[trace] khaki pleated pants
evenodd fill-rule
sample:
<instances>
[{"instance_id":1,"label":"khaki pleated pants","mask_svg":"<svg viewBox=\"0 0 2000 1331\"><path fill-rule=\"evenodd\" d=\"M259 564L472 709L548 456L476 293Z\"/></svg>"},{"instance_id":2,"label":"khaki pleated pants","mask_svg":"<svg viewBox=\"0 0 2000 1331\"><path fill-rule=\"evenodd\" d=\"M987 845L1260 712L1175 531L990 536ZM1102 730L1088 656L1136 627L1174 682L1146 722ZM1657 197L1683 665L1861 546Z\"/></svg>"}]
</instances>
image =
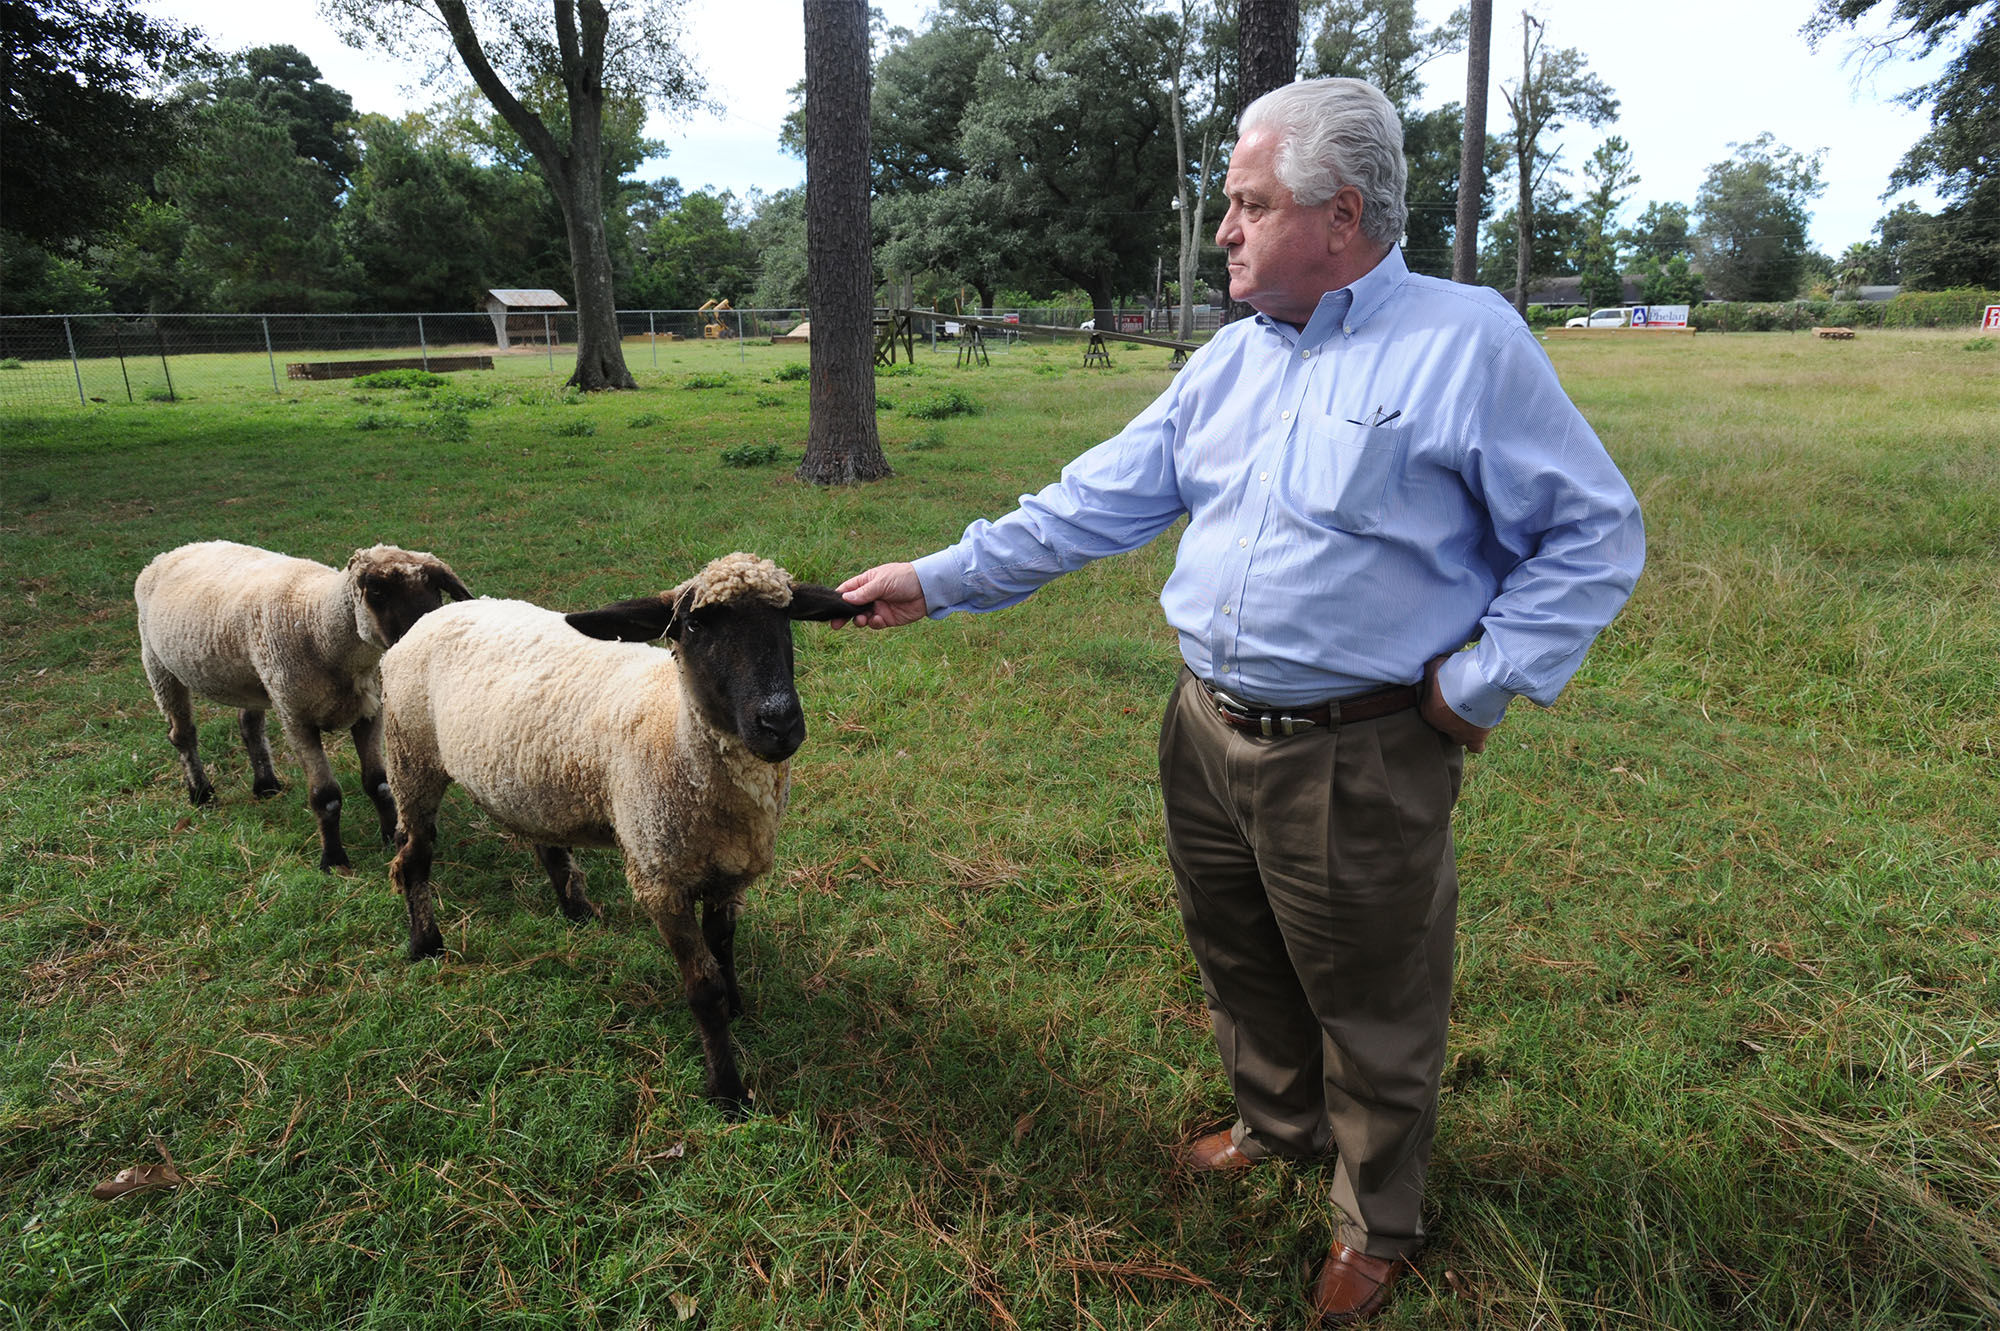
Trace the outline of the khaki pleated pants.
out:
<instances>
[{"instance_id":1,"label":"khaki pleated pants","mask_svg":"<svg viewBox=\"0 0 2000 1331\"><path fill-rule=\"evenodd\" d=\"M1462 773L1463 750L1410 711L1282 738L1248 735L1223 723L1194 677L1184 670L1162 726L1160 757L1169 855L1186 932L1200 971L1219 1052L1237 1103L1236 1141L1245 1154L1310 1160L1336 1152L1332 1194L1341 1242L1375 1257L1411 1256L1423 1245L1422 1198L1434 1134L1448 1023L1458 891L1450 823Z\"/></svg>"}]
</instances>

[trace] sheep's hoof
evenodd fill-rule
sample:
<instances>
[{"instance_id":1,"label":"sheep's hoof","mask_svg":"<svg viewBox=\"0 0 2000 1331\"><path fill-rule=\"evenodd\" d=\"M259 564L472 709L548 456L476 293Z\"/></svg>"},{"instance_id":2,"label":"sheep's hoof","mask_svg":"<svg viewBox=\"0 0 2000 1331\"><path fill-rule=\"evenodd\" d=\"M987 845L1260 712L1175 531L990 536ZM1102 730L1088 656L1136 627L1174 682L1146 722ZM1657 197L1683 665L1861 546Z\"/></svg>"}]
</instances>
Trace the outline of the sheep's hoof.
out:
<instances>
[{"instance_id":1,"label":"sheep's hoof","mask_svg":"<svg viewBox=\"0 0 2000 1331\"><path fill-rule=\"evenodd\" d=\"M213 785L205 782L198 786L189 786L187 791L190 804L198 807L211 802L214 796L214 790Z\"/></svg>"},{"instance_id":2,"label":"sheep's hoof","mask_svg":"<svg viewBox=\"0 0 2000 1331\"><path fill-rule=\"evenodd\" d=\"M343 849L322 854L319 866L323 873L339 872L346 875L352 872L351 862Z\"/></svg>"},{"instance_id":3,"label":"sheep's hoof","mask_svg":"<svg viewBox=\"0 0 2000 1331\"><path fill-rule=\"evenodd\" d=\"M441 934L433 928L421 935L413 934L410 939L407 950L408 960L414 962L443 955L444 949Z\"/></svg>"},{"instance_id":4,"label":"sheep's hoof","mask_svg":"<svg viewBox=\"0 0 2000 1331\"><path fill-rule=\"evenodd\" d=\"M731 1122L740 1122L746 1120L751 1112L746 1093L742 1096L712 1095L710 1099L724 1118Z\"/></svg>"},{"instance_id":5,"label":"sheep's hoof","mask_svg":"<svg viewBox=\"0 0 2000 1331\"><path fill-rule=\"evenodd\" d=\"M268 782L260 781L253 783L252 791L253 797L260 800L272 797L282 792L284 788L281 782L274 779Z\"/></svg>"}]
</instances>

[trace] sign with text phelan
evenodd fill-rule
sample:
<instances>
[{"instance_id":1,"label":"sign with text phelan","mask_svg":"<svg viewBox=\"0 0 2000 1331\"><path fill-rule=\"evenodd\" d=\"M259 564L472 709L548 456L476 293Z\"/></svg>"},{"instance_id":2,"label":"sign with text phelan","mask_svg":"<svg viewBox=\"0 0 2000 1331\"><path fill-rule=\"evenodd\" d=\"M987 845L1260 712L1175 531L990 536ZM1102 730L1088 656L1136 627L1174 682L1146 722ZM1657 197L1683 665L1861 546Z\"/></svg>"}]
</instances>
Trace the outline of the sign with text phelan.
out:
<instances>
[{"instance_id":1,"label":"sign with text phelan","mask_svg":"<svg viewBox=\"0 0 2000 1331\"><path fill-rule=\"evenodd\" d=\"M1664 328L1683 328L1687 326L1689 305L1639 305L1632 308L1631 325L1634 329L1651 327Z\"/></svg>"},{"instance_id":2,"label":"sign with text phelan","mask_svg":"<svg viewBox=\"0 0 2000 1331\"><path fill-rule=\"evenodd\" d=\"M1990 305L1985 307L1982 328L1990 330L1995 329L2000 329L2000 305Z\"/></svg>"}]
</instances>

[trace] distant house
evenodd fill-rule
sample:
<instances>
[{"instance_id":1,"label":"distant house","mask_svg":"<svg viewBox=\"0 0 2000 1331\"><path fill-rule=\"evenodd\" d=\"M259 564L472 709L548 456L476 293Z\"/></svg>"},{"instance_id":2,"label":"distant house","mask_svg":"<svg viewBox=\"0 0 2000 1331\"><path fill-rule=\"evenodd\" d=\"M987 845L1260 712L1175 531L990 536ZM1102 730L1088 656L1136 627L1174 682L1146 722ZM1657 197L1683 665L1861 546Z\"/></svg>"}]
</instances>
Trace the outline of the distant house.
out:
<instances>
[{"instance_id":1,"label":"distant house","mask_svg":"<svg viewBox=\"0 0 2000 1331\"><path fill-rule=\"evenodd\" d=\"M1863 285L1854 289L1852 298L1864 302L1886 302L1901 293L1901 285L1891 285Z\"/></svg>"},{"instance_id":2,"label":"distant house","mask_svg":"<svg viewBox=\"0 0 2000 1331\"><path fill-rule=\"evenodd\" d=\"M1530 279L1528 303L1532 305L1563 306L1580 306L1587 303L1581 292L1582 277L1575 275ZM1621 293L1618 304L1643 304L1641 277L1628 274L1621 277ZM1514 289L1508 288L1501 293L1511 305L1514 299Z\"/></svg>"},{"instance_id":3,"label":"distant house","mask_svg":"<svg viewBox=\"0 0 2000 1331\"><path fill-rule=\"evenodd\" d=\"M555 321L547 316L568 309L568 301L557 292L547 289L490 289L487 294L486 308L494 323L497 346L505 350L515 340L553 343L558 340Z\"/></svg>"}]
</instances>

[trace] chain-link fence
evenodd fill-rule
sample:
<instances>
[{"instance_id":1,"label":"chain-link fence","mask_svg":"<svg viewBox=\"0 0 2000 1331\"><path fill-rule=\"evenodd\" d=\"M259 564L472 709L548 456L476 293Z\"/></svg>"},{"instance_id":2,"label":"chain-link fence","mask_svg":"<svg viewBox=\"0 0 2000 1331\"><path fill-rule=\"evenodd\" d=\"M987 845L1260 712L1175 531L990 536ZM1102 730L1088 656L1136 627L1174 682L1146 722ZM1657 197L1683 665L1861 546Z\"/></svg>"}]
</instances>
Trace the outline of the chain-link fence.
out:
<instances>
[{"instance_id":1,"label":"chain-link fence","mask_svg":"<svg viewBox=\"0 0 2000 1331\"><path fill-rule=\"evenodd\" d=\"M0 316L0 409L109 402L171 401L219 391L281 393L297 381L346 378L386 368L491 369L524 378L567 378L574 367L575 311L517 311L507 312L268 315L165 314L145 315L99 314ZM802 309L720 310L630 310L617 313L628 365L636 373L662 368L662 347L691 342L717 350L786 336L808 316ZM1019 323L1024 332L1040 328L1075 329L1093 317L1089 309L1036 307L991 312L989 316ZM1119 310L1117 331L1172 335L1176 310ZM949 334L953 314L940 313L917 324L918 338L932 342ZM1214 327L1208 307L1197 307L1196 329Z\"/></svg>"},{"instance_id":2,"label":"chain-link fence","mask_svg":"<svg viewBox=\"0 0 2000 1331\"><path fill-rule=\"evenodd\" d=\"M166 401L217 390L281 392L293 381L344 378L388 368L495 369L520 377L567 377L574 368L575 312L516 312L495 316L483 312L331 315L211 315L205 314L0 316L0 407L56 406L64 403ZM802 310L731 310L620 311L617 316L629 365L636 372L659 367L660 348L678 341L721 347L787 334L806 317Z\"/></svg>"}]
</instances>

